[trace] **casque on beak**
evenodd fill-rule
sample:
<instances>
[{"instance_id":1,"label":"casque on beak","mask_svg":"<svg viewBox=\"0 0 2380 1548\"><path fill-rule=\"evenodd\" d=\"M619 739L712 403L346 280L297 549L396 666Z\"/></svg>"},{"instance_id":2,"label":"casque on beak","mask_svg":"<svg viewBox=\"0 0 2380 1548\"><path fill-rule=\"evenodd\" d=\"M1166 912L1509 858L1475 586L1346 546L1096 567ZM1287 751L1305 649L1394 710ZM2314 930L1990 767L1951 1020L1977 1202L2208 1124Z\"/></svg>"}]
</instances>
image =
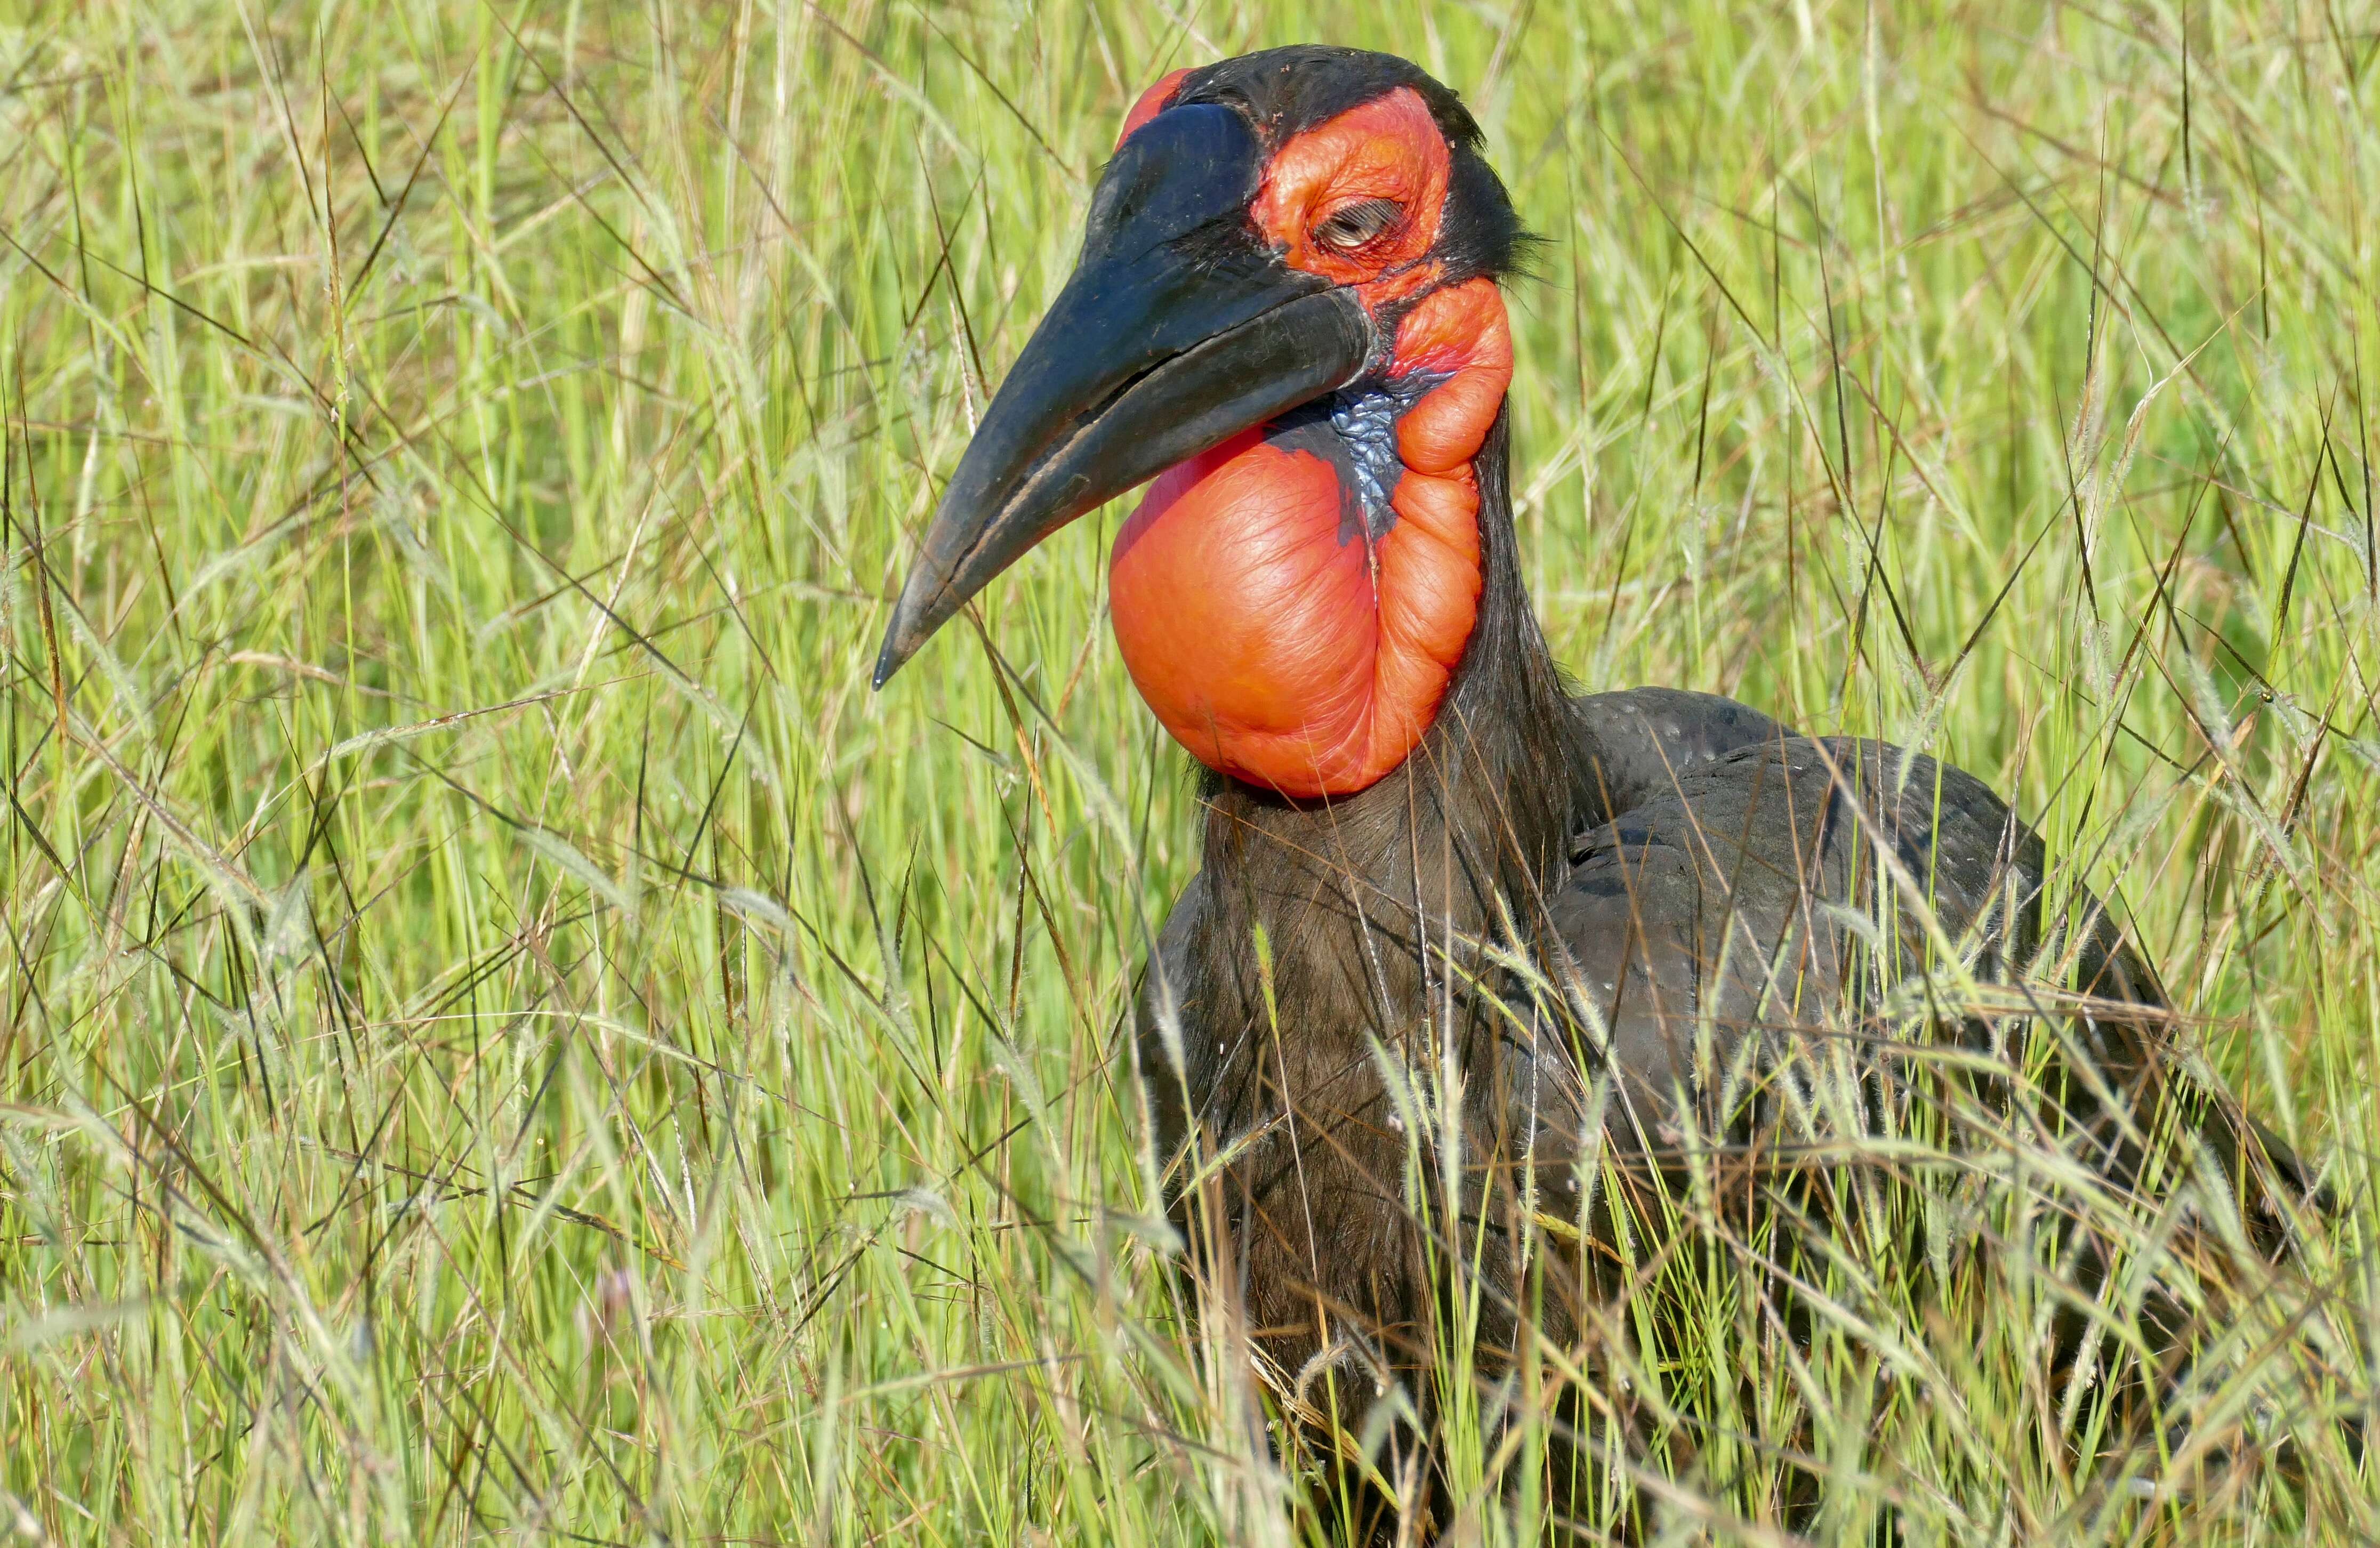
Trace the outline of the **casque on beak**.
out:
<instances>
[{"instance_id":1,"label":"casque on beak","mask_svg":"<svg viewBox=\"0 0 2380 1548\"><path fill-rule=\"evenodd\" d=\"M1262 175L1264 151L1247 120L1229 106L1204 104L1170 108L1147 122L1122 145L1095 190L1079 264L1004 381L945 491L893 612L872 679L879 689L970 597L1059 527L1177 464L1354 379L1376 349L1372 322L1354 293L1288 265L1262 241L1247 218Z\"/></svg>"}]
</instances>

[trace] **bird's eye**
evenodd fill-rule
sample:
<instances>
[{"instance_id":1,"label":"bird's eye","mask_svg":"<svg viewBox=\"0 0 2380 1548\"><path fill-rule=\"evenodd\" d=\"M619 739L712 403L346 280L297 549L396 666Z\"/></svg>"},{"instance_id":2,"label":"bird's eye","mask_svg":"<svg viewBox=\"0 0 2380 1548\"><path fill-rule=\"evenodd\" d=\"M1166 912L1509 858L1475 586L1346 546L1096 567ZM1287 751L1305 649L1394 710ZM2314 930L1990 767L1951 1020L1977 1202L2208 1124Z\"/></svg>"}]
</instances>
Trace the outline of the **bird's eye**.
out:
<instances>
[{"instance_id":1,"label":"bird's eye","mask_svg":"<svg viewBox=\"0 0 2380 1548\"><path fill-rule=\"evenodd\" d=\"M1371 199L1340 207L1317 224L1312 233L1317 243L1340 251L1352 251L1366 245L1394 224L1402 212L1395 200Z\"/></svg>"}]
</instances>

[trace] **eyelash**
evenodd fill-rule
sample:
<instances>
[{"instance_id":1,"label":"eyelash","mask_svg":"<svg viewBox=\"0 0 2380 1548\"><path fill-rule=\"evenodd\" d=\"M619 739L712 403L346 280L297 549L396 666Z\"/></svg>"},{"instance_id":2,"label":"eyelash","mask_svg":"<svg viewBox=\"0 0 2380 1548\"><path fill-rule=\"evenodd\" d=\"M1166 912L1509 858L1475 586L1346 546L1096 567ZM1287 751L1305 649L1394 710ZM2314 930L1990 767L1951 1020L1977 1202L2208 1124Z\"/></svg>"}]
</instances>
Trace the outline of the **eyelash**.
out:
<instances>
[{"instance_id":1,"label":"eyelash","mask_svg":"<svg viewBox=\"0 0 2380 1548\"><path fill-rule=\"evenodd\" d=\"M1335 250L1351 251L1363 248L1390 228L1402 212L1396 201L1385 199L1372 199L1342 207L1316 225L1312 234L1318 242Z\"/></svg>"}]
</instances>

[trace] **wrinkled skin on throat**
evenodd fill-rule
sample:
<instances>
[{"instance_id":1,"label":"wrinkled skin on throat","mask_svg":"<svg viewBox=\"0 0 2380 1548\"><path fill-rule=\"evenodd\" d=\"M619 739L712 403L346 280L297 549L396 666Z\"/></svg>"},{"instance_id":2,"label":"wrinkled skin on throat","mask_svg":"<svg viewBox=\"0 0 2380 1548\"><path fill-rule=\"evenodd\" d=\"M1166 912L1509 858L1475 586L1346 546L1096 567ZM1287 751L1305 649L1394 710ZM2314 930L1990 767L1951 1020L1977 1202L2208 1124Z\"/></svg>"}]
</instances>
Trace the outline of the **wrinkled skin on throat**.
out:
<instances>
[{"instance_id":1,"label":"wrinkled skin on throat","mask_svg":"<svg viewBox=\"0 0 2380 1548\"><path fill-rule=\"evenodd\" d=\"M1475 626L1482 582L1475 455L1494 421L1512 371L1509 328L1497 285L1484 278L1426 294L1400 320L1387 367L1326 400L1245 433L1158 478L1117 538L1111 562L1111 611L1120 649L1142 695L1172 736L1216 772L1293 797L1345 796L1371 785L1403 761L1433 720Z\"/></svg>"}]
</instances>

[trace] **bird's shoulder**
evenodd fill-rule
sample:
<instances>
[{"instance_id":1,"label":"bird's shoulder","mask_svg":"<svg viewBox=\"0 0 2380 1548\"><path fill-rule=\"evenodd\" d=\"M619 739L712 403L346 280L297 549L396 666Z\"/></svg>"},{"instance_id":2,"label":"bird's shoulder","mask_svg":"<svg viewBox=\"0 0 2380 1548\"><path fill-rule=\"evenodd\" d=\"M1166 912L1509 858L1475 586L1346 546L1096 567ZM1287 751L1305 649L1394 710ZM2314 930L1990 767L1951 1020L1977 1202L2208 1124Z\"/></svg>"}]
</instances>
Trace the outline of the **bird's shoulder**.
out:
<instances>
[{"instance_id":1,"label":"bird's shoulder","mask_svg":"<svg viewBox=\"0 0 2380 1548\"><path fill-rule=\"evenodd\" d=\"M1679 1027L1714 1019L1741 1026L1806 1022L1838 1003L1859 943L1902 942L1918 955L1936 926L1953 938L1999 920L1993 957L2027 948L2045 865L2041 841L1982 780L1937 758L1877 740L1804 736L1758 711L1713 695L1641 689L1574 700L1605 803L1584 802L1566 871L1547 896L1549 921L1609 1020L1622 1068L1665 1070Z\"/></svg>"},{"instance_id":2,"label":"bird's shoulder","mask_svg":"<svg viewBox=\"0 0 2380 1548\"><path fill-rule=\"evenodd\" d=\"M1640 688L1573 699L1572 707L1594 797L1583 801L1571 851L1572 876L1597 882L1625 855L1681 880L1689 866L1700 886L1828 893L1844 882L1839 872L1859 843L1883 847L1928 894L1948 888L1954 911L1979 901L1996 877L2012 867L2037 878L2043 867L2042 842L1983 780L1928 755L1875 739L1806 736L1757 710L1718 695Z\"/></svg>"}]
</instances>

